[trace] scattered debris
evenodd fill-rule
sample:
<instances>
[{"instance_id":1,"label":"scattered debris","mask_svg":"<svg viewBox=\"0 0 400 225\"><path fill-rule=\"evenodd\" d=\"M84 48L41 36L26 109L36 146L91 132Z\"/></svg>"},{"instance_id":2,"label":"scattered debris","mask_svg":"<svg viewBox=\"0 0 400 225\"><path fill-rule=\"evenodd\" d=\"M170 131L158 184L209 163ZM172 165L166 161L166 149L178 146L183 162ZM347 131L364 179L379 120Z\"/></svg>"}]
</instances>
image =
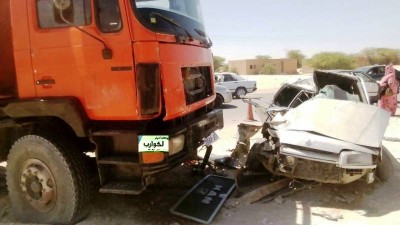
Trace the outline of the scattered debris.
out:
<instances>
[{"instance_id":1,"label":"scattered debris","mask_svg":"<svg viewBox=\"0 0 400 225\"><path fill-rule=\"evenodd\" d=\"M283 204L284 200L280 194L279 197L278 195L275 199L274 197L274 202L278 204Z\"/></svg>"},{"instance_id":2,"label":"scattered debris","mask_svg":"<svg viewBox=\"0 0 400 225\"><path fill-rule=\"evenodd\" d=\"M172 207L170 211L174 214L180 216L202 223L209 224L214 218L221 207L235 187L236 183L234 179L212 175L208 175L203 179L199 182L190 190Z\"/></svg>"},{"instance_id":3,"label":"scattered debris","mask_svg":"<svg viewBox=\"0 0 400 225\"><path fill-rule=\"evenodd\" d=\"M343 215L339 212L335 211L326 212L328 211L322 211L320 212L312 212L312 215L320 216L329 220L336 221L336 222L340 220L341 219L343 219Z\"/></svg>"},{"instance_id":4,"label":"scattered debris","mask_svg":"<svg viewBox=\"0 0 400 225\"><path fill-rule=\"evenodd\" d=\"M250 204L255 202L270 194L271 194L286 187L290 184L290 179L286 178L285 178L263 186L251 191L236 199L231 199L227 202L227 206L244 205Z\"/></svg>"},{"instance_id":5,"label":"scattered debris","mask_svg":"<svg viewBox=\"0 0 400 225\"><path fill-rule=\"evenodd\" d=\"M335 201L338 202L348 203L349 204L355 201L356 200L356 196L354 195L344 194L340 194L336 196L335 197Z\"/></svg>"}]
</instances>

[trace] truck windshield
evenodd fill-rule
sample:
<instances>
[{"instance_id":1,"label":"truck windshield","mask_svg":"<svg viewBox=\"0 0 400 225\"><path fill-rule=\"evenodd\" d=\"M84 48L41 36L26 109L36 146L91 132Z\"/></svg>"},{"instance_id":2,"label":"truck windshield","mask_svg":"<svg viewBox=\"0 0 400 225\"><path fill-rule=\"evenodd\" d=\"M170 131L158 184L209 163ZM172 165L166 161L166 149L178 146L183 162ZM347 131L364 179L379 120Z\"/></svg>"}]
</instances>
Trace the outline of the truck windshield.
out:
<instances>
[{"instance_id":1,"label":"truck windshield","mask_svg":"<svg viewBox=\"0 0 400 225\"><path fill-rule=\"evenodd\" d=\"M135 11L141 22L148 28L154 31L159 32L187 36L187 32L195 39L207 41L204 28L200 0L131 0ZM168 19L179 25L177 26L171 23Z\"/></svg>"}]
</instances>

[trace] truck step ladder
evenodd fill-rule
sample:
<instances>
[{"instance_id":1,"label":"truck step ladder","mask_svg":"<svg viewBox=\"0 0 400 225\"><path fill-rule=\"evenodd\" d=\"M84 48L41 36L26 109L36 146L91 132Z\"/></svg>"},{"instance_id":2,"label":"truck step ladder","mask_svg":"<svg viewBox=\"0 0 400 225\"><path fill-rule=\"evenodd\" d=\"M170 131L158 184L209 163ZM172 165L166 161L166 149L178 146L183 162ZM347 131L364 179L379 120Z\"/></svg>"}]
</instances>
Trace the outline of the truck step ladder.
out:
<instances>
[{"instance_id":1,"label":"truck step ladder","mask_svg":"<svg viewBox=\"0 0 400 225\"><path fill-rule=\"evenodd\" d=\"M127 156L106 156L108 157L103 157L99 159L98 160L98 164L101 165L126 165L135 166L139 166L139 164L138 159L133 158L135 157Z\"/></svg>"},{"instance_id":2,"label":"truck step ladder","mask_svg":"<svg viewBox=\"0 0 400 225\"><path fill-rule=\"evenodd\" d=\"M130 182L118 181L116 182L109 182L102 186L99 191L101 193L123 194L136 195L138 195L142 193L146 188L145 186L138 182Z\"/></svg>"}]
</instances>

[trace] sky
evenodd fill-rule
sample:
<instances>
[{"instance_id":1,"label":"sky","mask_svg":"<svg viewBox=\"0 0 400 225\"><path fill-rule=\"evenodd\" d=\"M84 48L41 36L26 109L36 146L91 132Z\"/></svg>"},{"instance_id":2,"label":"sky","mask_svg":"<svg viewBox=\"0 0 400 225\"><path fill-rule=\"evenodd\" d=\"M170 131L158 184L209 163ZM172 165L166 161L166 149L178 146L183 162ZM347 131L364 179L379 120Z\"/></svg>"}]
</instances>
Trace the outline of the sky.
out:
<instances>
[{"instance_id":1,"label":"sky","mask_svg":"<svg viewBox=\"0 0 400 225\"><path fill-rule=\"evenodd\" d=\"M257 55L267 55L277 58L285 57L288 50L296 49L301 51L308 57L323 51L338 51L348 53L357 53L368 47L383 47L400 49L400 0L201 0L204 21L207 33L214 43L212 48L214 55L223 57L229 60L253 58Z\"/></svg>"}]
</instances>

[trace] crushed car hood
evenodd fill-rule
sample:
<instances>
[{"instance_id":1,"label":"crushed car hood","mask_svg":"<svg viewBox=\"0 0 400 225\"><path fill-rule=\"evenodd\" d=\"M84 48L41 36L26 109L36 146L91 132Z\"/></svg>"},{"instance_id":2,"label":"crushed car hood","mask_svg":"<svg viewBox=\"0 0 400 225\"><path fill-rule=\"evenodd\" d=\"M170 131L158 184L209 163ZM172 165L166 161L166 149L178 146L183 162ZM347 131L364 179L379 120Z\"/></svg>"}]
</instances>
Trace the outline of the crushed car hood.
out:
<instances>
[{"instance_id":1,"label":"crushed car hood","mask_svg":"<svg viewBox=\"0 0 400 225\"><path fill-rule=\"evenodd\" d=\"M285 123L275 127L279 130L281 129L303 131L311 132L337 139L364 146L379 148L381 144L390 117L390 113L380 108L363 103L358 102L319 98L314 98L305 102L296 108L289 110L284 116Z\"/></svg>"}]
</instances>

